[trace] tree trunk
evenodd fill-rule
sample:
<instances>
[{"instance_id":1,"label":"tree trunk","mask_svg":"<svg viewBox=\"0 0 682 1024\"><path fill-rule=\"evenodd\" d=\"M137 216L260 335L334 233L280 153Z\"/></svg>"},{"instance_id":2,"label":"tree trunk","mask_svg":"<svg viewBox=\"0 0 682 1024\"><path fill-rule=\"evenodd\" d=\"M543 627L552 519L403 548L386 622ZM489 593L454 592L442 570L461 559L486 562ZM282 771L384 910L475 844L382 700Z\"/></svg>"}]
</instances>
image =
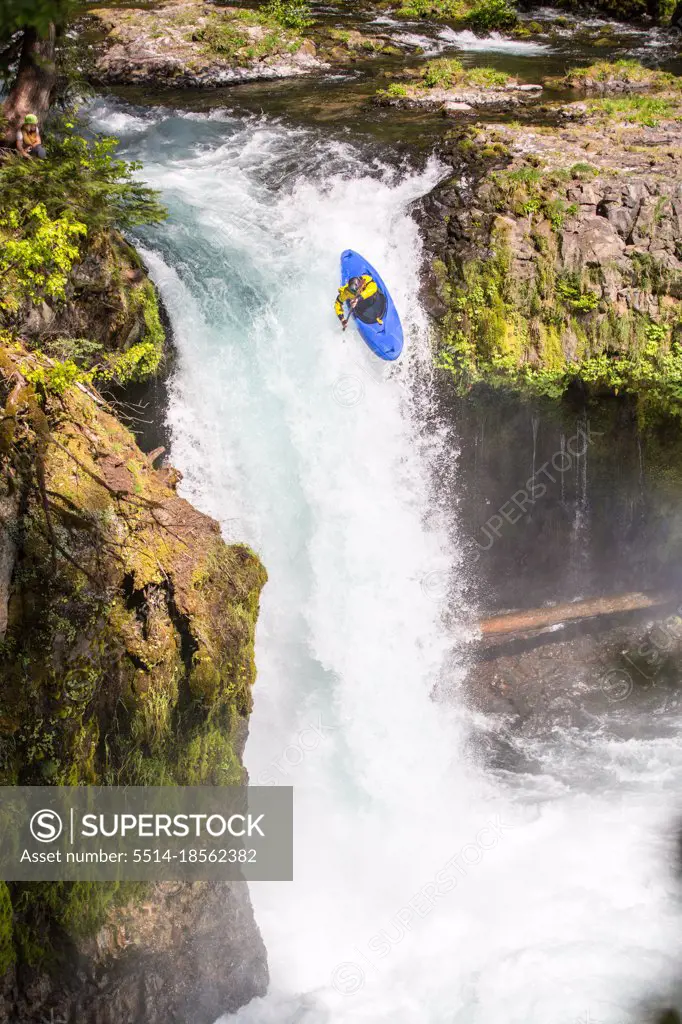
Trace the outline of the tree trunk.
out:
<instances>
[{"instance_id":1,"label":"tree trunk","mask_svg":"<svg viewBox=\"0 0 682 1024\"><path fill-rule=\"evenodd\" d=\"M13 142L17 130L27 113L35 113L41 122L49 108L56 81L55 48L56 30L52 23L46 36L40 37L35 29L28 27L24 30L23 42L19 66L16 78L4 107L4 113L8 123L7 141Z\"/></svg>"},{"instance_id":2,"label":"tree trunk","mask_svg":"<svg viewBox=\"0 0 682 1024\"><path fill-rule=\"evenodd\" d=\"M482 620L479 625L482 636L525 632L549 627L563 622L591 618L599 616L658 607L671 601L671 594L652 594L630 593L603 598L589 599L556 606L511 613Z\"/></svg>"}]
</instances>

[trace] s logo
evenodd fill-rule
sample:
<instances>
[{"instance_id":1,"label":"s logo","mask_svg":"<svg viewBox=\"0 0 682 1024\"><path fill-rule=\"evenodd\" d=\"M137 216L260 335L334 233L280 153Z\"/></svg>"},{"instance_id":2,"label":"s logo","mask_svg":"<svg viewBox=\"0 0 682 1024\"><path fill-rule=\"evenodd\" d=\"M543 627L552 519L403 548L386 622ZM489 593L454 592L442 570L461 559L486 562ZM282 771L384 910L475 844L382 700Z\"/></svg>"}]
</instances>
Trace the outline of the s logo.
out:
<instances>
[{"instance_id":1,"label":"s logo","mask_svg":"<svg viewBox=\"0 0 682 1024\"><path fill-rule=\"evenodd\" d=\"M45 809L37 812L33 815L30 821L30 829L31 833L36 840L43 843L52 842L59 837L63 829L63 824L60 816L56 811L49 809Z\"/></svg>"}]
</instances>

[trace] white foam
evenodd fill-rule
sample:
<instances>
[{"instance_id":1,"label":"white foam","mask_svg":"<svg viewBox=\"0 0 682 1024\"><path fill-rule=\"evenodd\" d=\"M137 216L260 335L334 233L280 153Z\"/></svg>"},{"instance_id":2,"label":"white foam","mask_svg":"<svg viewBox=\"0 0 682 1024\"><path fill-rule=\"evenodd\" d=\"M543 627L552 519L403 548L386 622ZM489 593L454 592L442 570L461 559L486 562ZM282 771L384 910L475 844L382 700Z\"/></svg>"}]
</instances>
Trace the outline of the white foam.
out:
<instances>
[{"instance_id":1,"label":"white foam","mask_svg":"<svg viewBox=\"0 0 682 1024\"><path fill-rule=\"evenodd\" d=\"M479 36L470 30L456 31L450 28L445 28L438 33L439 38L451 46L464 51L489 52L500 52L520 55L545 52L551 48L549 44L542 43L535 41L526 41L504 36L498 32L493 32L485 36Z\"/></svg>"},{"instance_id":2,"label":"white foam","mask_svg":"<svg viewBox=\"0 0 682 1024\"><path fill-rule=\"evenodd\" d=\"M398 43L404 43L408 45L422 48L425 54L429 55L440 52L444 49L446 44L443 40L433 39L429 37L415 33L407 32L394 33L391 38Z\"/></svg>"}]
</instances>

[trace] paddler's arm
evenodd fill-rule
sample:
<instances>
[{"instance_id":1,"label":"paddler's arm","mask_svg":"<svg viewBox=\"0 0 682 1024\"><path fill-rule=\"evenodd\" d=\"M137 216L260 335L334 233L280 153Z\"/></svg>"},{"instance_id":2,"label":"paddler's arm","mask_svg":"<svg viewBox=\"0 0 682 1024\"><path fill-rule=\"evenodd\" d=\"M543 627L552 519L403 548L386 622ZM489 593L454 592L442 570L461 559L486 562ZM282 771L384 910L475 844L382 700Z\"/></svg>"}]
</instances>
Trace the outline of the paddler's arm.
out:
<instances>
[{"instance_id":1,"label":"paddler's arm","mask_svg":"<svg viewBox=\"0 0 682 1024\"><path fill-rule=\"evenodd\" d=\"M342 295L345 289L341 287L338 292L334 307L336 314L345 330L347 323L347 319L344 318L343 301Z\"/></svg>"}]
</instances>

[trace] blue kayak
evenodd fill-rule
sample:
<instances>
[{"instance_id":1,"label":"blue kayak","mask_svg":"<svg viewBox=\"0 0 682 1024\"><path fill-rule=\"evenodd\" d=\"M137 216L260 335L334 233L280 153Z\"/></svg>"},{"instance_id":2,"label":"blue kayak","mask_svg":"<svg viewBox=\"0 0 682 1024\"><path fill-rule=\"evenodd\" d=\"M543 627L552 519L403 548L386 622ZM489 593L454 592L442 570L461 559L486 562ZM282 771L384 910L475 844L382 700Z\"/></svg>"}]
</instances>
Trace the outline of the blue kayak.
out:
<instances>
[{"instance_id":1,"label":"blue kayak","mask_svg":"<svg viewBox=\"0 0 682 1024\"><path fill-rule=\"evenodd\" d=\"M375 354L384 360L391 361L399 357L403 348L403 331L399 316L386 285L371 264L355 251L348 249L341 254L341 282L344 286L352 277L370 275L385 298L385 307L380 314L382 323L372 322L364 322L360 315L354 315L353 318L364 341Z\"/></svg>"}]
</instances>

